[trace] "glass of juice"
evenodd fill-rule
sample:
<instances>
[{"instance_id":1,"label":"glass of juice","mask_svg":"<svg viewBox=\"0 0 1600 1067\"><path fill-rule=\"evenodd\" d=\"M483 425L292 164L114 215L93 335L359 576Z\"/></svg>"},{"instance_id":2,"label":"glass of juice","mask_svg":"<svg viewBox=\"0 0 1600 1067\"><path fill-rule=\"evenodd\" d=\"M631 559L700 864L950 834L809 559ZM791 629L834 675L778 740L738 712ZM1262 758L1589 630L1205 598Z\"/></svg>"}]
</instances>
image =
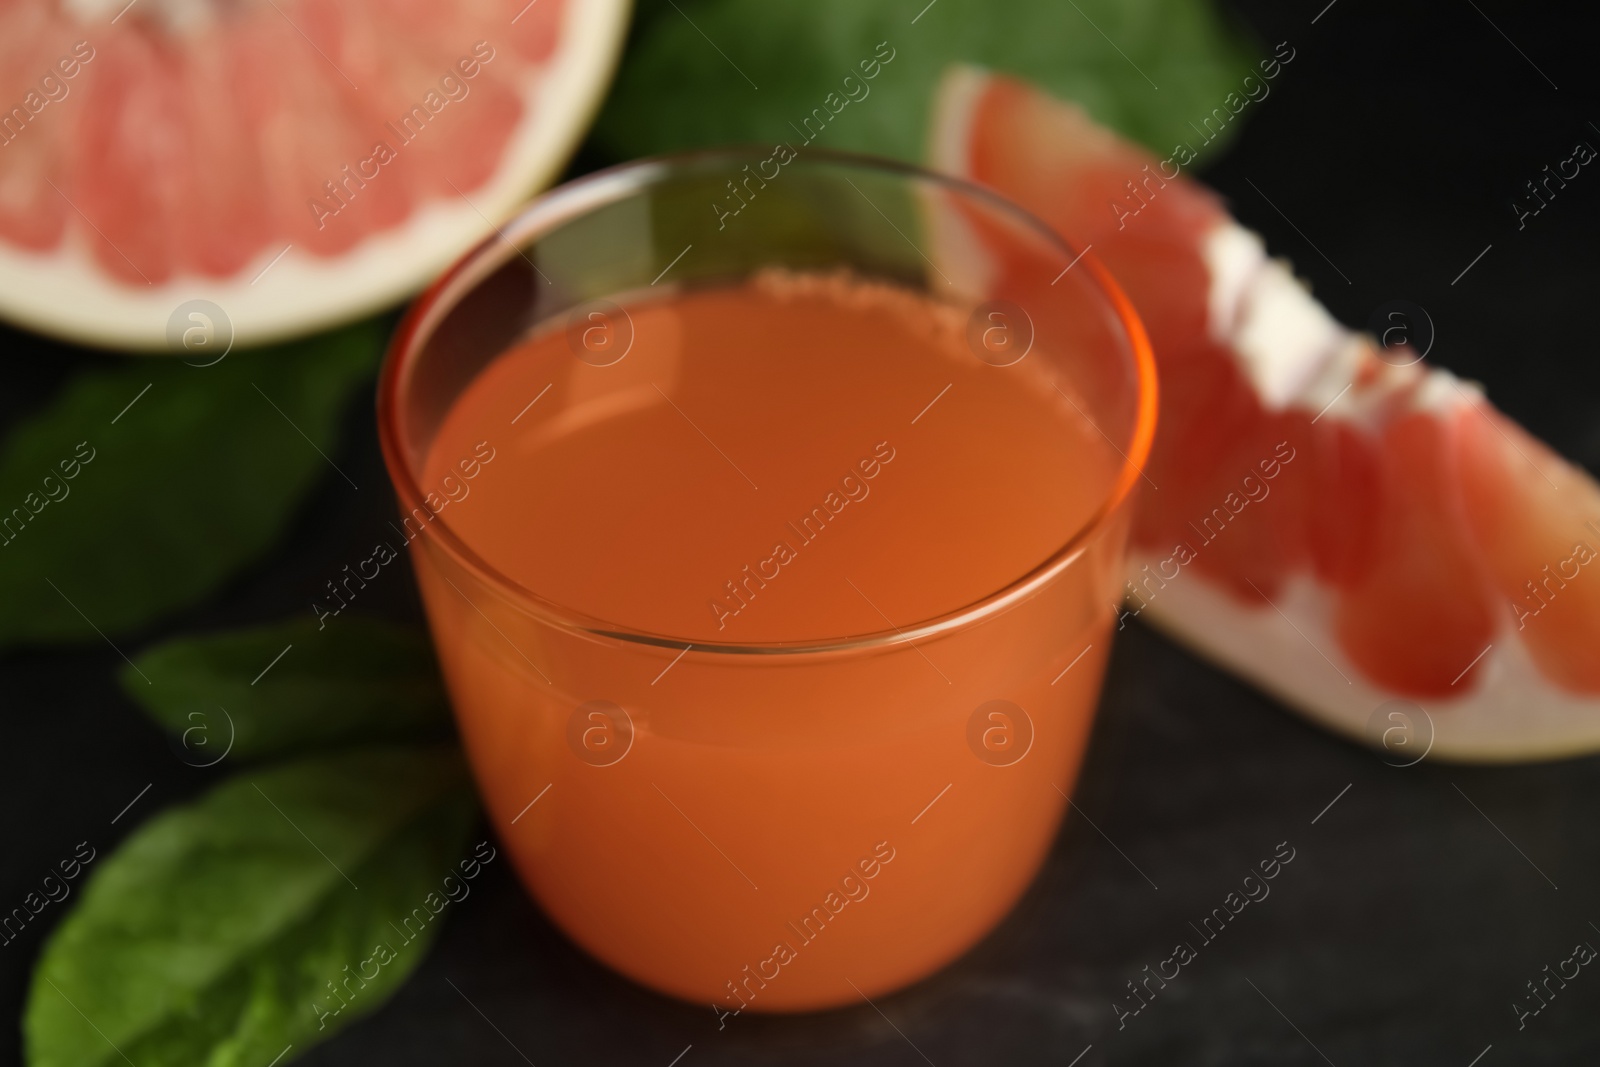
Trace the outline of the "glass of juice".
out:
<instances>
[{"instance_id":1,"label":"glass of juice","mask_svg":"<svg viewBox=\"0 0 1600 1067\"><path fill-rule=\"evenodd\" d=\"M1017 901L1052 846L1087 743L1119 601L1129 508L1154 431L1153 362L1138 321L1099 264L993 193L905 166L781 145L771 150L719 150L629 164L547 193L447 273L411 310L390 350L379 390L381 440L439 658L487 813L528 890L557 925L594 956L644 985L733 1015L853 1004L927 976L984 937Z\"/></svg>"}]
</instances>

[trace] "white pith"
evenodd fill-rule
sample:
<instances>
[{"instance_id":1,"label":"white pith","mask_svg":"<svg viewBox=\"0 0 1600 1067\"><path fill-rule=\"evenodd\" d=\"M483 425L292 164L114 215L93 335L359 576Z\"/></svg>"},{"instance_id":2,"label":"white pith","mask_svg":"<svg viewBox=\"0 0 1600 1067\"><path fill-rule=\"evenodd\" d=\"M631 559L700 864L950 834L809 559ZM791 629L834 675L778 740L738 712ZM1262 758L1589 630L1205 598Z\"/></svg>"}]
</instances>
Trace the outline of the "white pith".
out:
<instances>
[{"instance_id":1,"label":"white pith","mask_svg":"<svg viewBox=\"0 0 1600 1067\"><path fill-rule=\"evenodd\" d=\"M1368 730L1374 712L1389 700L1408 699L1426 712L1433 731L1431 757L1466 761L1507 762L1568 756L1600 747L1600 701L1553 686L1536 667L1509 624L1502 629L1469 676L1458 682L1463 694L1449 699L1403 697L1371 685L1342 651L1332 629L1333 595L1306 575L1293 577L1273 596L1273 604L1295 623L1291 629L1270 605L1249 606L1199 574L1184 570L1148 601L1140 616L1186 645L1250 681L1313 720L1350 738L1378 745L1380 735ZM1157 555L1133 557L1130 573L1159 561Z\"/></svg>"},{"instance_id":2,"label":"white pith","mask_svg":"<svg viewBox=\"0 0 1600 1067\"><path fill-rule=\"evenodd\" d=\"M1208 236L1203 248L1203 257L1213 279L1208 296L1208 325L1214 340L1227 341L1232 335L1247 293L1257 274L1268 262L1264 246L1259 236L1241 226L1217 226Z\"/></svg>"},{"instance_id":3,"label":"white pith","mask_svg":"<svg viewBox=\"0 0 1600 1067\"><path fill-rule=\"evenodd\" d=\"M1272 411L1289 406L1326 360L1332 357L1346 334L1280 260L1267 260L1259 237L1241 227L1229 224L1213 229L1201 248L1214 282L1208 303L1213 337L1229 342L1263 402Z\"/></svg>"},{"instance_id":4,"label":"white pith","mask_svg":"<svg viewBox=\"0 0 1600 1067\"><path fill-rule=\"evenodd\" d=\"M988 73L980 68L962 64L950 67L943 75L937 87L928 137L929 149L928 157L933 168L942 173L959 176L968 174L969 138L974 112L989 77Z\"/></svg>"},{"instance_id":5,"label":"white pith","mask_svg":"<svg viewBox=\"0 0 1600 1067\"><path fill-rule=\"evenodd\" d=\"M956 211L944 209L937 203L927 202L922 216L928 221L927 237L934 263L940 264L941 280L948 279L951 295L960 298L972 298L991 291L996 265L967 221ZM929 152L935 170L952 175L963 173L972 116L987 77L985 73L973 67L959 66L950 69L940 81L932 114L936 117L956 116L956 121L936 121L929 131ZM924 195L931 198L943 195L935 188Z\"/></svg>"},{"instance_id":6,"label":"white pith","mask_svg":"<svg viewBox=\"0 0 1600 1067\"><path fill-rule=\"evenodd\" d=\"M136 11L130 8L127 0L62 0L62 8L84 27L92 27L103 24L121 15L126 7L133 17L155 22L171 34L180 35L193 32L212 24L217 20L216 0L141 0Z\"/></svg>"},{"instance_id":7,"label":"white pith","mask_svg":"<svg viewBox=\"0 0 1600 1067\"><path fill-rule=\"evenodd\" d=\"M263 250L250 265L228 280L183 275L156 286L131 286L107 277L95 261L82 227L75 219L58 247L41 254L0 244L0 315L22 325L82 342L124 349L166 349L168 317L179 305L194 299L210 300L222 308L231 322L235 345L257 344L311 332L392 304L413 293L506 219L528 196L552 182L588 126L610 80L626 28L629 0L578 0L567 6L556 52L543 64L526 72L522 90L527 116L507 143L494 177L464 199L438 200L422 205L400 227L370 236L348 252L326 259L292 247L274 262L283 246Z\"/></svg>"}]
</instances>

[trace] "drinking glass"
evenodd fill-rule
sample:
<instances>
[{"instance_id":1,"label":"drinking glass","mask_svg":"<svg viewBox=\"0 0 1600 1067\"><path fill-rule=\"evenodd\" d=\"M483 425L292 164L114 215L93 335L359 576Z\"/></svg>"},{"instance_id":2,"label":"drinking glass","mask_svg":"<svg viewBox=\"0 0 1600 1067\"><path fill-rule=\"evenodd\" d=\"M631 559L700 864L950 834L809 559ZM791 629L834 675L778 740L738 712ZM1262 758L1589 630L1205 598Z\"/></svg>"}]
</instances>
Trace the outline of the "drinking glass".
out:
<instances>
[{"instance_id":1,"label":"drinking glass","mask_svg":"<svg viewBox=\"0 0 1600 1067\"><path fill-rule=\"evenodd\" d=\"M442 670L486 811L526 888L556 925L595 957L650 988L715 1007L723 1020L740 1011L796 1011L858 1002L922 978L963 953L1002 920L1036 874L1056 835L1088 740L1121 591L1130 505L1153 435L1156 405L1152 355L1131 307L1098 263L992 192L904 165L819 151L727 149L638 162L585 177L544 195L451 269L414 304L392 343L379 385L379 430ZM1087 521L1059 531L1054 552L988 595L935 616L800 642L714 643L591 617L512 580L484 559L421 480L430 446L452 404L485 366L536 329L565 329L573 358L597 367L626 356L630 325L624 306L640 292L736 283L772 266L797 271L849 271L970 308L971 352L1001 374L1025 358L1063 394L1113 451L1112 462L1084 467L1098 506ZM1018 498L991 521L1014 521L1036 502Z\"/></svg>"}]
</instances>

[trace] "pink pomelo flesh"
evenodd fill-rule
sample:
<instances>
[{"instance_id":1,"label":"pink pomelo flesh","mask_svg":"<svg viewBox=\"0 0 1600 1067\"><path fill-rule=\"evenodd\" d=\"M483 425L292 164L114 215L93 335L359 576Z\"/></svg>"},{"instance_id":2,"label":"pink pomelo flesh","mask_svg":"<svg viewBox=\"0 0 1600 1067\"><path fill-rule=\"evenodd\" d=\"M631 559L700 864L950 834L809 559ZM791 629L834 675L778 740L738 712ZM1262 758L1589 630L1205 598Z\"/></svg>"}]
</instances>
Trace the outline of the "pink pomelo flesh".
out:
<instances>
[{"instance_id":1,"label":"pink pomelo flesh","mask_svg":"<svg viewBox=\"0 0 1600 1067\"><path fill-rule=\"evenodd\" d=\"M626 27L625 0L139 0L0 0L0 312L48 330L142 348L163 340L166 314L189 298L208 298L226 310L247 340L291 333L352 316L412 291L507 217L514 206L556 174L599 102Z\"/></svg>"},{"instance_id":2,"label":"pink pomelo flesh","mask_svg":"<svg viewBox=\"0 0 1600 1067\"><path fill-rule=\"evenodd\" d=\"M52 249L71 225L91 228L93 253L103 270L131 284L159 283L180 272L225 277L276 241L335 256L372 232L399 225L427 197L473 192L489 178L524 111L516 75L550 56L564 0L541 0L513 24L518 4L465 0L399 4L372 0L287 0L280 4L172 4L143 0L113 22L81 18L71 6L13 2L0 7L0 40L7 41L0 91L9 118L0 152L24 158L0 205L0 239L28 248ZM375 149L386 143L394 160L376 164Z\"/></svg>"}]
</instances>

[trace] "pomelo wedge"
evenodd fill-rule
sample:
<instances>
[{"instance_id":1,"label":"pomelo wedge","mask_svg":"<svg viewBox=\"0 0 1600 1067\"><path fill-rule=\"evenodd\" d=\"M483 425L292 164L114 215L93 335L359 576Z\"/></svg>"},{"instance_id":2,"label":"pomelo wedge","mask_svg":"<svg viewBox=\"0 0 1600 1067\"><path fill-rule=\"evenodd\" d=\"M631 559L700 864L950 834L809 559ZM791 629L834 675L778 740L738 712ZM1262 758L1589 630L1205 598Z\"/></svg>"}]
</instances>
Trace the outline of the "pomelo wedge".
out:
<instances>
[{"instance_id":1,"label":"pomelo wedge","mask_svg":"<svg viewBox=\"0 0 1600 1067\"><path fill-rule=\"evenodd\" d=\"M556 176L599 105L627 27L627 0L35 0L0 0L0 315L35 329L109 347L166 347L169 315L191 299L220 306L237 341L248 344L309 331L394 301L418 287L500 223L522 199Z\"/></svg>"},{"instance_id":2,"label":"pomelo wedge","mask_svg":"<svg viewBox=\"0 0 1600 1067\"><path fill-rule=\"evenodd\" d=\"M1252 233L1234 222L1214 195L1181 173L1182 161L1160 160L1095 124L1082 110L1013 80L957 67L940 86L929 150L936 168L990 185L1034 212L1080 249L1089 249L1119 279L1149 330L1159 369L1163 411L1138 510L1126 608L1335 730L1392 749L1397 726L1416 755L1487 761L1553 757L1600 750L1600 486L1493 408L1477 386L1339 326ZM1400 719L1390 715L1395 700L1412 705ZM963 256L976 254L969 234Z\"/></svg>"}]
</instances>

